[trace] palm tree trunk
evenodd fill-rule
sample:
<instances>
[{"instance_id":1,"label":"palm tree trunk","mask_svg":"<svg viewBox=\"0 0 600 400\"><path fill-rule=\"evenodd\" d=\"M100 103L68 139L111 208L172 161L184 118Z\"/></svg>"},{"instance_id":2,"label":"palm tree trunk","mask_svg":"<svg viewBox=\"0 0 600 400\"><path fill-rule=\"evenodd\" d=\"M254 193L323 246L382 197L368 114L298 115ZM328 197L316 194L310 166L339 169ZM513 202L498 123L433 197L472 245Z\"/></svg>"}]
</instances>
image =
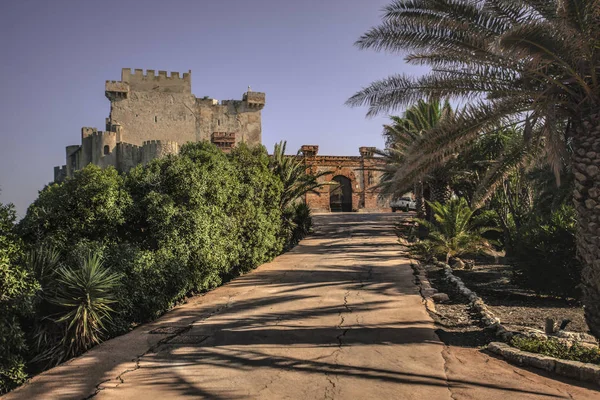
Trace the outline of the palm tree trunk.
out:
<instances>
[{"instance_id":1,"label":"palm tree trunk","mask_svg":"<svg viewBox=\"0 0 600 400\"><path fill-rule=\"evenodd\" d=\"M573 169L575 177L574 204L577 212L578 222L576 239L578 256L583 265L582 274L582 300L585 307L585 317L590 330L595 337L600 338L600 114L596 114L583 120L583 123L575 128L575 134L573 146Z\"/></svg>"},{"instance_id":2,"label":"palm tree trunk","mask_svg":"<svg viewBox=\"0 0 600 400\"><path fill-rule=\"evenodd\" d=\"M450 199L452 193L447 181L442 179L438 179L432 178L429 182L431 193L431 202L438 202L442 204L446 204Z\"/></svg>"},{"instance_id":3,"label":"palm tree trunk","mask_svg":"<svg viewBox=\"0 0 600 400\"><path fill-rule=\"evenodd\" d=\"M422 219L426 218L425 217L425 211L424 190L423 183L424 182L420 181L415 184L415 189L414 189L416 208L417 218Z\"/></svg>"}]
</instances>

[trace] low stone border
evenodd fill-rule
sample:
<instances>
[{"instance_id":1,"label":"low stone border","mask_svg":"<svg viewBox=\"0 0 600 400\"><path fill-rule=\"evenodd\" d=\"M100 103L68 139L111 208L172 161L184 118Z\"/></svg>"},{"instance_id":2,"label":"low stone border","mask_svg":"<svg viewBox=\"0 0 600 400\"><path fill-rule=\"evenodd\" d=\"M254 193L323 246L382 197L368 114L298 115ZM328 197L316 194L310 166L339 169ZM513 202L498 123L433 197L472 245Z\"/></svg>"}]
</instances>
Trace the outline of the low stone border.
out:
<instances>
[{"instance_id":1,"label":"low stone border","mask_svg":"<svg viewBox=\"0 0 600 400\"><path fill-rule=\"evenodd\" d=\"M600 365L560 359L543 355L523 351L501 342L492 342L487 346L487 350L502 357L511 362L524 366L530 366L563 376L576 379L581 381L594 383L600 387Z\"/></svg>"},{"instance_id":2,"label":"low stone border","mask_svg":"<svg viewBox=\"0 0 600 400\"><path fill-rule=\"evenodd\" d=\"M443 268L446 278L458 288L459 292L468 298L472 307L479 312L485 327L495 331L496 335L504 341L509 342L515 336L521 336L533 338L562 340L571 344L576 342L588 347L591 346L598 347L597 343L593 337L585 333L570 332L562 330L550 335L538 330L534 330L527 332L512 331L505 327L501 322L485 304L483 300L473 291L467 288L463 281L458 277L453 274L453 269L447 264L438 261L433 264Z\"/></svg>"},{"instance_id":3,"label":"low stone border","mask_svg":"<svg viewBox=\"0 0 600 400\"><path fill-rule=\"evenodd\" d=\"M451 266L441 262L436 262L435 265L443 268L446 279L455 285L461 294L468 298L470 306L476 310L480 315L482 321L486 328L495 332L498 337L507 342L511 340L512 337L520 333L511 331L501 324L500 319L494 315L492 311L487 307L482 299L473 291L467 288L463 281L458 277L454 275Z\"/></svg>"},{"instance_id":4,"label":"low stone border","mask_svg":"<svg viewBox=\"0 0 600 400\"><path fill-rule=\"evenodd\" d=\"M435 307L435 303L430 296L437 293L437 289L433 288L428 278L425 270L417 260L409 259L414 273L415 279L415 283L419 286L419 290L425 304L427 311L437 314Z\"/></svg>"},{"instance_id":5,"label":"low stone border","mask_svg":"<svg viewBox=\"0 0 600 400\"><path fill-rule=\"evenodd\" d=\"M487 350L504 358L508 361L523 366L530 366L563 376L586 382L590 382L600 386L600 365L560 359L540 354L526 352L502 342L493 342L487 345ZM435 266L443 267L446 278L458 288L459 292L468 298L471 306L479 312L486 328L494 330L497 336L509 343L511 338L518 335L529 337L560 338L571 341L585 340L583 334L571 332L560 331L553 337L540 332L526 333L511 331L502 325L500 319L496 317L477 294L469 289L460 278L454 275L451 266L441 262L435 262ZM419 287L421 295L428 311L436 313L435 304L432 298L438 291L432 287L424 267L416 260L410 259L412 269L413 269L416 283Z\"/></svg>"}]
</instances>

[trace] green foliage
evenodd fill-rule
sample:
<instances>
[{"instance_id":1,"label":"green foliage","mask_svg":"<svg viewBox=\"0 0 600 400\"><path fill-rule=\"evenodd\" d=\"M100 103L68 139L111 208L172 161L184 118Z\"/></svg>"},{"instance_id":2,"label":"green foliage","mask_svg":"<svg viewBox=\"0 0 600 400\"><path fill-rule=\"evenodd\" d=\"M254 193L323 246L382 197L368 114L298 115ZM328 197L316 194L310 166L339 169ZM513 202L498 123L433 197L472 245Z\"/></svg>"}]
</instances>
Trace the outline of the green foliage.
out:
<instances>
[{"instance_id":1,"label":"green foliage","mask_svg":"<svg viewBox=\"0 0 600 400\"><path fill-rule=\"evenodd\" d=\"M511 247L511 263L515 268L516 280L519 284L532 289L540 293L575 298L579 297L579 285L581 281L581 266L576 256L575 234L576 230L576 219L574 209L569 206L563 206L548 216L536 215L518 228L514 234L515 238Z\"/></svg>"},{"instance_id":2,"label":"green foliage","mask_svg":"<svg viewBox=\"0 0 600 400\"><path fill-rule=\"evenodd\" d=\"M438 99L431 99L429 102L421 100L406 110L403 117L391 116L391 124L385 124L383 134L386 144L386 150L377 152L384 158L386 165L383 171L379 185L384 196L400 197L405 193L411 191L416 184L423 180L429 185L435 185L439 183L446 186L450 173L449 165L430 171L427 176L412 177L409 179L405 179L405 168L404 163L413 144L420 140L421 136L445 120L452 117L453 113L452 108L448 102L443 102ZM438 193L438 187L429 192Z\"/></svg>"},{"instance_id":3,"label":"green foliage","mask_svg":"<svg viewBox=\"0 0 600 400\"><path fill-rule=\"evenodd\" d=\"M114 271L118 271L123 276L121 285L117 294L118 301L114 306L116 312L114 318L113 333L117 334L127 331L130 327L156 318L175 305L188 294L188 286L189 274L186 268L174 254L166 249L160 249L156 251L143 250L134 245L128 243L107 248L104 254L107 263Z\"/></svg>"},{"instance_id":4,"label":"green foliage","mask_svg":"<svg viewBox=\"0 0 600 400\"><path fill-rule=\"evenodd\" d=\"M221 284L223 276L230 273L239 262L241 247L239 239L240 229L236 219L231 217L235 211L236 199L240 193L240 182L236 179L237 173L223 152L210 143L190 143L182 147L180 156L157 159L145 167L138 167L129 174L126 185L134 201L135 209L129 213L127 224L132 241L143 250L162 251L167 259L173 259L181 270L176 274L183 277L181 292L191 292L211 289Z\"/></svg>"},{"instance_id":5,"label":"green foliage","mask_svg":"<svg viewBox=\"0 0 600 400\"><path fill-rule=\"evenodd\" d=\"M269 260L281 252L284 244L279 238L282 214L278 200L282 197L283 184L269 168L270 159L264 146L249 148L242 143L232 150L229 157L241 185L239 194L231 201L235 202L233 215L237 221L240 231L237 240L241 246L238 266L239 272L244 273Z\"/></svg>"},{"instance_id":6,"label":"green foliage","mask_svg":"<svg viewBox=\"0 0 600 400\"><path fill-rule=\"evenodd\" d=\"M115 296L122 277L104 266L100 254L91 253L82 260L80 265L72 266L61 266L57 272L57 291L48 299L59 308L59 312L53 318L56 323L61 326L64 332L58 344L50 352L51 359L57 363L76 355L80 354L94 345L98 344L107 331L107 323L112 322L111 314L114 309L110 306L117 301Z\"/></svg>"},{"instance_id":7,"label":"green foliage","mask_svg":"<svg viewBox=\"0 0 600 400\"><path fill-rule=\"evenodd\" d=\"M466 102L465 107L452 118L430 130L411 146L405 165L405 176L422 175L444 164L450 156L474 145L478 136L490 134L501 128L523 127L525 131L522 161L532 155L536 158L545 157L554 172L558 172L564 159L569 139L589 116L597 114L600 94L600 81L597 76L600 64L595 54L600 30L595 20L599 4L597 0L564 3L556 0L516 2L512 0L476 1L451 0L439 2L419 0L394 0L385 9L382 23L362 36L356 43L360 48L405 53L407 62L431 67L430 73L416 77L399 74L373 82L350 98L348 104L354 106L368 105L370 115L385 113L413 104L423 98L450 98Z\"/></svg>"},{"instance_id":8,"label":"green foliage","mask_svg":"<svg viewBox=\"0 0 600 400\"><path fill-rule=\"evenodd\" d=\"M285 243L285 248L290 248L296 245L298 242L312 231L312 218L310 209L305 203L296 203L287 207L283 214L282 233Z\"/></svg>"},{"instance_id":9,"label":"green foliage","mask_svg":"<svg viewBox=\"0 0 600 400\"><path fill-rule=\"evenodd\" d=\"M579 230L577 237L577 253L583 263L582 288L587 322L593 334L600 337L600 293L596 261L600 249L594 225L590 224L596 217L596 192L586 190L598 184L595 162L596 152L590 152L588 144L596 140L600 102L600 60L597 56L600 34L598 20L599 0L575 1L516 1L510 0L462 1L394 0L385 9L382 23L368 31L357 42L358 47L406 54L407 62L430 67L429 73L416 77L399 74L374 82L361 90L347 101L350 106L369 106L368 115L386 113L411 105L423 98L442 98L466 103L464 108L423 135L411 145L401 166L404 180L414 180L445 164L457 154L473 148L481 137L516 128L522 133L516 142L494 160L494 165L488 169L473 204L480 205L489 197L498 196L496 205L509 249L518 239L511 238L511 230L530 223L527 212L549 202L534 204L534 188L523 178L536 167L542 165L551 170L557 181L570 168L583 186L574 191ZM572 257L573 253L564 245L562 257ZM543 241L544 231L534 231L532 235ZM555 268L568 270L562 258ZM555 208L566 196L562 197L550 207Z\"/></svg>"},{"instance_id":10,"label":"green foliage","mask_svg":"<svg viewBox=\"0 0 600 400\"><path fill-rule=\"evenodd\" d=\"M90 165L62 183L48 186L40 194L18 227L24 243L13 233L14 211L8 207L0 210L0 273L3 277L0 329L9 329L0 342L0 371L2 391L24 379L25 336L18 326L23 313L29 329L30 368L37 371L81 353L106 338L126 332L133 326L156 318L189 295L208 290L237 275L249 271L290 247L310 232L312 221L308 207L295 202L298 197L322 185L306 173L305 167L294 157L283 157L284 147L274 162L263 147L249 148L242 143L227 155L210 143L203 142L184 145L179 155L162 158L136 168L124 177L111 168L103 169ZM14 260L23 261L20 269Z\"/></svg>"},{"instance_id":11,"label":"green foliage","mask_svg":"<svg viewBox=\"0 0 600 400\"><path fill-rule=\"evenodd\" d=\"M295 200L307 193L311 193L318 194L317 189L329 183L318 182L319 178L331 173L327 171L314 174L307 173L307 166L297 157L285 155L286 146L286 142L281 142L275 145L273 156L271 160L271 169L276 176L278 176L283 185L283 191L281 196L280 207L282 211L286 210Z\"/></svg>"},{"instance_id":12,"label":"green foliage","mask_svg":"<svg viewBox=\"0 0 600 400\"><path fill-rule=\"evenodd\" d=\"M430 249L434 255L443 256L448 263L450 258L470 254L477 254L490 247L490 242L482 236L489 231L497 230L497 228L489 225L490 218L488 214L475 214L468 205L464 198L456 198L443 205L437 202L429 204L434 214L434 222L422 220L416 221L429 229L425 243L413 248L413 251L420 252Z\"/></svg>"},{"instance_id":13,"label":"green foliage","mask_svg":"<svg viewBox=\"0 0 600 400\"><path fill-rule=\"evenodd\" d=\"M521 350L533 353L541 354L561 359L596 364L600 364L600 350L597 348L590 348L582 346L576 343L570 346L555 339L547 339L529 338L520 336L516 336L511 341L511 345Z\"/></svg>"},{"instance_id":14,"label":"green foliage","mask_svg":"<svg viewBox=\"0 0 600 400\"><path fill-rule=\"evenodd\" d=\"M13 205L0 205L0 394L4 393L24 381L27 377L25 370L25 356L28 349L26 343L21 321L32 313L32 300L37 284L33 278L18 262L22 252L22 246L18 237L14 232L14 224L16 217Z\"/></svg>"},{"instance_id":15,"label":"green foliage","mask_svg":"<svg viewBox=\"0 0 600 400\"><path fill-rule=\"evenodd\" d=\"M21 234L25 241L31 244L41 242L47 243L61 250L67 249L81 239L112 241L119 237L120 230L125 220L125 211L131 204L131 198L124 189L123 179L114 168L103 169L90 164L81 171L77 171L72 179L68 179L63 183L49 185L42 190L39 196L29 208L25 217L19 224Z\"/></svg>"}]
</instances>

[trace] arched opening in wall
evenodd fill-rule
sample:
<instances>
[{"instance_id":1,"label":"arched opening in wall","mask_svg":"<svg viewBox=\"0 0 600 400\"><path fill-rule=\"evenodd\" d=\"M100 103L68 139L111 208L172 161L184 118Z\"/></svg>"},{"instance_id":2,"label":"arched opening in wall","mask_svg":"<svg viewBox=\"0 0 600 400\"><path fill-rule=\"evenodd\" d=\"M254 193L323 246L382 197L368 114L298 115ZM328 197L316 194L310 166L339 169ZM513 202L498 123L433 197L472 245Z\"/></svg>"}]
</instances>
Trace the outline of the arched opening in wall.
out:
<instances>
[{"instance_id":1,"label":"arched opening in wall","mask_svg":"<svg viewBox=\"0 0 600 400\"><path fill-rule=\"evenodd\" d=\"M108 155L110 152L109 146L107 145L105 145L103 149L103 153L104 155Z\"/></svg>"},{"instance_id":2,"label":"arched opening in wall","mask_svg":"<svg viewBox=\"0 0 600 400\"><path fill-rule=\"evenodd\" d=\"M330 186L330 208L332 212L352 212L352 187L350 179L344 176L338 175L333 178L333 181L338 184Z\"/></svg>"}]
</instances>

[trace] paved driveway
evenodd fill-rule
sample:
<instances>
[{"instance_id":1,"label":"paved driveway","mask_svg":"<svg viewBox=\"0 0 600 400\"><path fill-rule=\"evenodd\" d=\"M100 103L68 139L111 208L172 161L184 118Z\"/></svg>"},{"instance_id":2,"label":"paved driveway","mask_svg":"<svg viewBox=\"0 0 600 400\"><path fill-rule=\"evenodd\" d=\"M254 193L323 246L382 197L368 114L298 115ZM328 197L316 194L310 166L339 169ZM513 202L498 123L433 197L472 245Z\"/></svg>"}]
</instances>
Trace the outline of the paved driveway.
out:
<instances>
[{"instance_id":1,"label":"paved driveway","mask_svg":"<svg viewBox=\"0 0 600 400\"><path fill-rule=\"evenodd\" d=\"M94 395L98 399L160 399L183 398L237 399L258 398L281 399L515 399L600 398L597 392L512 366L475 349L449 348L439 341L433 324L414 285L408 260L401 257L391 226L402 214L332 214L316 216L316 232L293 250L216 290L195 298L156 321L121 337L106 342L81 357L43 374L7 397L11 399L50 399L83 398Z\"/></svg>"}]
</instances>

